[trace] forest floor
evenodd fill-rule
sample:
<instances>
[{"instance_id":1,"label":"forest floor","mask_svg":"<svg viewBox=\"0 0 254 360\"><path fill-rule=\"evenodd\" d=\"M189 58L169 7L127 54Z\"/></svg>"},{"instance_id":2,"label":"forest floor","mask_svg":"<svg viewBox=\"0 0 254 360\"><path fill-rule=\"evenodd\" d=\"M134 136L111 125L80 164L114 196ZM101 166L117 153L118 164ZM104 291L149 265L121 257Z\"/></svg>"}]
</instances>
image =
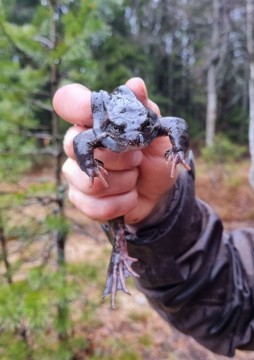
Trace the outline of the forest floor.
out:
<instances>
[{"instance_id":1,"label":"forest floor","mask_svg":"<svg viewBox=\"0 0 254 360\"><path fill-rule=\"evenodd\" d=\"M93 354L97 354L99 359L121 359L126 360L130 359L163 360L222 360L226 357L215 355L198 344L190 337L181 334L162 320L149 306L144 296L137 291L129 279L132 296L130 297L122 293L117 293L117 309L113 312L110 307L108 298L96 310L99 322L89 333L90 348L86 349L84 353L77 354L77 359L94 359ZM231 230L240 226L254 226L254 194L248 183L248 171L249 165L248 161L229 165L216 165L211 167L197 160L196 167L196 195L210 204L221 217L227 230ZM66 250L68 262L96 262L105 261L105 250L110 255L110 247L105 240L104 236L98 229L97 241L74 231L69 237ZM74 209L70 207L68 213L70 217L75 217L76 221L87 222L87 228L95 226ZM235 358L239 360L254 360L254 353L237 352ZM102 272L101 276L106 276L106 267ZM99 291L102 293L103 288Z\"/></svg>"},{"instance_id":2,"label":"forest floor","mask_svg":"<svg viewBox=\"0 0 254 360\"><path fill-rule=\"evenodd\" d=\"M83 289L86 301L77 306L72 316L79 318L79 313L84 311L83 322L78 321L73 331L86 339L86 345L73 356L72 360L170 360L222 360L227 358L212 353L195 342L191 337L181 334L158 316L151 308L146 299L136 288L132 279L127 279L128 287L132 295L128 296L121 292L117 293L116 310L111 310L108 296L103 302L102 297L111 247L99 225L88 219L71 205L67 202L66 215L75 222L68 237L66 248L66 259L69 264L79 264L96 267L98 271L98 277ZM222 219L226 230L231 230L240 226L254 226L254 194L248 183L248 174L249 164L247 160L234 164L225 165L219 164L210 166L197 159L196 164L196 190L197 196L211 205ZM26 177L23 182L24 187L43 178L50 178L51 170L43 169ZM233 359L240 360L254 360L254 352L242 352L238 351Z\"/></svg>"}]
</instances>

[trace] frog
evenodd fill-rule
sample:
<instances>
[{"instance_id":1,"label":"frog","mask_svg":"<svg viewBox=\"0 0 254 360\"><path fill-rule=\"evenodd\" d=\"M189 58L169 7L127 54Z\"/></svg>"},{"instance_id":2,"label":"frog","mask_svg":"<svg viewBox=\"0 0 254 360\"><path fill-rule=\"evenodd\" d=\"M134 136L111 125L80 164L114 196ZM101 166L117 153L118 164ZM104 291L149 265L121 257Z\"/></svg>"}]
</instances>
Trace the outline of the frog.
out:
<instances>
[{"instance_id":1,"label":"frog","mask_svg":"<svg viewBox=\"0 0 254 360\"><path fill-rule=\"evenodd\" d=\"M88 175L91 187L92 187L97 176L105 187L109 186L106 178L108 174L107 170L102 162L94 157L94 150L97 148L105 148L117 153L131 151L137 149L143 149L149 146L155 138L162 136L168 136L171 146L165 153L166 164L172 161L170 177L174 177L176 172L176 166L181 163L186 170L190 170L190 167L185 158L189 145L189 137L188 126L185 120L177 117L160 117L152 110L141 102L127 85L120 85L110 93L104 90L93 91L91 95L91 108L93 119L93 127L80 133L74 138L73 145L77 163L81 169ZM103 298L109 294L111 295L111 308L115 310L115 297L118 290L130 294L126 286L125 279L131 276L138 278L139 274L133 270L132 266L138 259L129 256L126 237L126 228L124 220L124 215L109 220L109 228L111 235L113 247L108 269L107 278Z\"/></svg>"}]
</instances>

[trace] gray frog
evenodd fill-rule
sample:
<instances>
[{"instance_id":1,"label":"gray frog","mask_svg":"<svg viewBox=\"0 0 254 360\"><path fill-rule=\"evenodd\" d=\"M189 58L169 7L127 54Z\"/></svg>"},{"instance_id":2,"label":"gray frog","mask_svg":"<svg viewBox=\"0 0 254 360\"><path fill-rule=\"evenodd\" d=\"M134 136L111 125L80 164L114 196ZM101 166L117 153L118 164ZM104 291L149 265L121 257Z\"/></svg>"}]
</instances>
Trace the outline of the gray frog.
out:
<instances>
[{"instance_id":1,"label":"gray frog","mask_svg":"<svg viewBox=\"0 0 254 360\"><path fill-rule=\"evenodd\" d=\"M85 131L76 136L74 140L74 150L77 162L82 170L88 175L92 187L95 177L99 177L105 187L109 186L106 180L107 171L102 162L94 158L94 148L106 148L116 152L121 152L145 148L158 136L168 136L173 147L165 152L166 161L172 161L171 177L174 177L177 164L181 163L187 170L191 170L184 158L189 145L189 141L188 128L186 122L182 119L174 117L163 117L159 118L156 113L143 105L126 85L118 86L111 94L102 90L98 92L92 92L92 100L93 128ZM115 294L119 290L129 293L125 284L125 278L129 276L139 276L131 267L132 263L139 259L129 257L125 235L125 230L124 217L121 216L109 221L109 226L113 241L113 248L109 266L107 280L103 297L111 293L111 307L115 309Z\"/></svg>"}]
</instances>

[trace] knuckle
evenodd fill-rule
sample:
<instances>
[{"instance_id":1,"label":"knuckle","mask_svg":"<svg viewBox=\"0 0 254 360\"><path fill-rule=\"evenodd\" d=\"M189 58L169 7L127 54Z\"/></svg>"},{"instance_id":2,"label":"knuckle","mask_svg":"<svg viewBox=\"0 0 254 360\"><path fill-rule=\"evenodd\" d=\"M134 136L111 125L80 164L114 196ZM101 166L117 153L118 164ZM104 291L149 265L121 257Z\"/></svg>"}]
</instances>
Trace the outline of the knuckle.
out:
<instances>
[{"instance_id":1,"label":"knuckle","mask_svg":"<svg viewBox=\"0 0 254 360\"><path fill-rule=\"evenodd\" d=\"M69 201L75 205L76 205L76 199L75 192L72 186L69 186L68 193L68 197Z\"/></svg>"},{"instance_id":2,"label":"knuckle","mask_svg":"<svg viewBox=\"0 0 254 360\"><path fill-rule=\"evenodd\" d=\"M69 158L63 163L62 168L62 172L66 179L68 179L69 174L71 174L71 170L73 163L72 165L72 160Z\"/></svg>"}]
</instances>

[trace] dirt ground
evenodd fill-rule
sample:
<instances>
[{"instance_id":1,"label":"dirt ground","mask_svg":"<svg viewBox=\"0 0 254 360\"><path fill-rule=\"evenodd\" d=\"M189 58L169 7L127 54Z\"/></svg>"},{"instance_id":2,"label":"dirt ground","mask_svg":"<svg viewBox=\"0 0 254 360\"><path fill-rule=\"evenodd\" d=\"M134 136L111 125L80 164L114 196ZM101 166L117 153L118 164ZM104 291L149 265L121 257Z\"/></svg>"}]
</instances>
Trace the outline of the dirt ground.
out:
<instances>
[{"instance_id":1,"label":"dirt ground","mask_svg":"<svg viewBox=\"0 0 254 360\"><path fill-rule=\"evenodd\" d=\"M210 204L222 219L225 229L230 230L242 226L254 226L254 193L249 184L248 179L248 174L250 165L248 161L244 161L234 164L223 165L219 164L211 167L199 161L198 160L196 168L196 193L198 197Z\"/></svg>"}]
</instances>

